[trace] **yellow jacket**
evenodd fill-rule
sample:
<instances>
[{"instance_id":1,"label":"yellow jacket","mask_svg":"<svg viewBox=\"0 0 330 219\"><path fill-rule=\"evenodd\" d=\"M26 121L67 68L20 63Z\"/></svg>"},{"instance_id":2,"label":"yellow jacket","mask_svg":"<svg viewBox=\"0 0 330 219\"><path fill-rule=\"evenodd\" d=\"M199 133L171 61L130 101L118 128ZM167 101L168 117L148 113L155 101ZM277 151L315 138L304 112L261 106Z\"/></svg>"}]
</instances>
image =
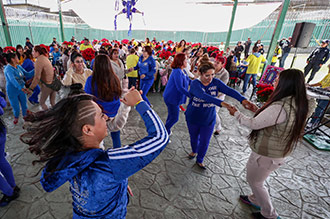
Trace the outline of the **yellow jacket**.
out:
<instances>
[{"instance_id":1,"label":"yellow jacket","mask_svg":"<svg viewBox=\"0 0 330 219\"><path fill-rule=\"evenodd\" d=\"M132 54L128 56L127 55L126 64L128 69L132 67L135 67L137 65L139 58L137 55L133 54ZM136 78L138 77L138 73L137 70L131 72L126 74L128 78L129 77L136 77Z\"/></svg>"},{"instance_id":2,"label":"yellow jacket","mask_svg":"<svg viewBox=\"0 0 330 219\"><path fill-rule=\"evenodd\" d=\"M93 47L90 43L89 45L81 44L79 50L82 51L88 48L92 48L93 50Z\"/></svg>"},{"instance_id":3,"label":"yellow jacket","mask_svg":"<svg viewBox=\"0 0 330 219\"><path fill-rule=\"evenodd\" d=\"M330 71L320 82L322 88L325 88L330 87Z\"/></svg>"},{"instance_id":4,"label":"yellow jacket","mask_svg":"<svg viewBox=\"0 0 330 219\"><path fill-rule=\"evenodd\" d=\"M278 59L278 56L280 56L282 52L281 49L282 48L276 48L278 49L275 48L274 54L272 58L272 61L270 61L276 63Z\"/></svg>"},{"instance_id":5,"label":"yellow jacket","mask_svg":"<svg viewBox=\"0 0 330 219\"><path fill-rule=\"evenodd\" d=\"M245 61L249 63L248 66L246 73L247 74L257 74L260 68L261 61L262 62L266 62L266 60L263 55L262 55L259 53L254 53L250 55L249 55L247 59Z\"/></svg>"}]
</instances>

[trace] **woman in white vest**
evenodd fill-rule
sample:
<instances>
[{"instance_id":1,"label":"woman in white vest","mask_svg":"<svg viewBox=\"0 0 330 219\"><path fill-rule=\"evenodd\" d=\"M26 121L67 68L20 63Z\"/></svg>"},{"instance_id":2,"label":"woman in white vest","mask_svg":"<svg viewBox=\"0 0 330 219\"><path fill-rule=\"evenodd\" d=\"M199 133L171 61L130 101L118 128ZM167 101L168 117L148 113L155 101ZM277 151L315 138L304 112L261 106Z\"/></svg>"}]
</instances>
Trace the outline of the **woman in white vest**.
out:
<instances>
[{"instance_id":1,"label":"woman in white vest","mask_svg":"<svg viewBox=\"0 0 330 219\"><path fill-rule=\"evenodd\" d=\"M291 154L300 139L301 139L308 115L312 113L315 106L315 101L307 99L304 75L300 70L294 69L288 69L281 72L279 77L275 82L275 90L263 107L258 110L252 119L247 117L241 113L234 107L229 108L230 114L235 116L240 123L252 129L252 131L249 137L250 143L250 147L252 151L249 159L247 163L247 181L252 189L252 194L248 196L244 195L240 196L239 200L262 211L258 212L252 213L255 218L279 218L277 213L272 204L268 191L264 185L264 182L271 173L285 163L285 158Z\"/></svg>"}]
</instances>

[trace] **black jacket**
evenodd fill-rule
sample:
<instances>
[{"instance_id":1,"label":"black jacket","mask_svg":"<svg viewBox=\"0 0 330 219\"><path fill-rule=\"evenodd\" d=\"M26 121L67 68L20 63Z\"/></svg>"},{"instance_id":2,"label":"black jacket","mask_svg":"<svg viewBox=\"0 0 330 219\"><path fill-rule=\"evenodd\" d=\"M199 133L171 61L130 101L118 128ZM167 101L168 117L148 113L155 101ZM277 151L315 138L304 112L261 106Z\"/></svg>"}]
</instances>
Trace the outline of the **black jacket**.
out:
<instances>
[{"instance_id":1,"label":"black jacket","mask_svg":"<svg viewBox=\"0 0 330 219\"><path fill-rule=\"evenodd\" d=\"M323 47L319 47L315 49L314 49L312 53L311 53L307 59L307 61L312 62L316 64L324 64L328 61L330 54L329 48L327 47L321 48Z\"/></svg>"}]
</instances>

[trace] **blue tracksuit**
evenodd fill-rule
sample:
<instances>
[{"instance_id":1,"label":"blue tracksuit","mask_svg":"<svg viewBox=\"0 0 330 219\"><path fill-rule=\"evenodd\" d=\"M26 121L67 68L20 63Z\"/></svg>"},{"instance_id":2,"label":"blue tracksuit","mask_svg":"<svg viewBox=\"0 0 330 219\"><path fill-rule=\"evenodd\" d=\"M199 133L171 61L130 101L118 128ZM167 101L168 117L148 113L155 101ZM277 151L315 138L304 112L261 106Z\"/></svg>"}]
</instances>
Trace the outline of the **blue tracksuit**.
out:
<instances>
[{"instance_id":1,"label":"blue tracksuit","mask_svg":"<svg viewBox=\"0 0 330 219\"><path fill-rule=\"evenodd\" d=\"M38 84L34 89L32 95L28 98L29 100L32 104L37 103L39 103L38 98L39 92L40 94L40 88ZM34 70L34 62L30 59L25 59L22 65L21 65L25 70L29 72L29 71ZM29 80L33 77L26 77L26 80Z\"/></svg>"},{"instance_id":2,"label":"blue tracksuit","mask_svg":"<svg viewBox=\"0 0 330 219\"><path fill-rule=\"evenodd\" d=\"M53 191L68 181L70 182L70 190L72 194L73 202L73 218L88 219L86 218L124 219L127 211L128 197L127 193L128 177L132 175L143 168L158 156L168 143L168 135L162 122L153 110L143 101L135 107L143 119L148 132L148 136L134 143L121 148L104 151L100 149L92 149L85 151L67 153L61 160L54 173L47 173L47 165L44 169L40 181L44 189L48 192Z\"/></svg>"},{"instance_id":3,"label":"blue tracksuit","mask_svg":"<svg viewBox=\"0 0 330 219\"><path fill-rule=\"evenodd\" d=\"M104 110L106 115L109 117L115 117L117 114L118 110L120 106L120 101L118 97L116 100L110 101L97 100L97 103L101 105L102 106ZM98 94L97 93L97 86L95 83L94 90L93 92L92 87L92 83L91 85L92 80L92 76L89 76L86 81L85 88L85 92L89 94L93 95L98 98L99 98ZM113 140L113 146L114 148L118 148L121 147L120 132L121 131L117 131L115 132L111 132L112 142Z\"/></svg>"},{"instance_id":4,"label":"blue tracksuit","mask_svg":"<svg viewBox=\"0 0 330 219\"><path fill-rule=\"evenodd\" d=\"M9 64L5 66L4 72L6 80L6 85L7 93L10 103L13 108L13 111L15 118L18 118L20 113L20 109L19 105L21 105L23 117L24 115L25 117L27 110L26 94L20 89L24 88L25 84L24 77L32 77L34 74L34 70L28 72L23 68L17 64L17 68L14 67Z\"/></svg>"},{"instance_id":5,"label":"blue tracksuit","mask_svg":"<svg viewBox=\"0 0 330 219\"><path fill-rule=\"evenodd\" d=\"M189 97L188 87L191 82L191 80L186 73L182 72L184 71L179 68L175 68L177 69L173 69L163 95L165 104L167 105L168 113L168 114L165 126L169 134L171 133L170 128L177 122L179 118L179 106L182 104L186 103L187 96Z\"/></svg>"},{"instance_id":6,"label":"blue tracksuit","mask_svg":"<svg viewBox=\"0 0 330 219\"><path fill-rule=\"evenodd\" d=\"M137 64L134 68L134 70L139 70L139 75L145 75L145 78L141 79L140 82L140 90L143 90L142 97L150 106L150 103L147 97L146 96L152 85L154 81L154 75L156 71L156 64L154 58L151 56L149 56L144 62L143 59L143 55L141 55Z\"/></svg>"},{"instance_id":7,"label":"blue tracksuit","mask_svg":"<svg viewBox=\"0 0 330 219\"><path fill-rule=\"evenodd\" d=\"M192 81L189 93L190 93L190 100L185 114L188 128L190 136L191 145L193 153L197 153L197 162L202 163L205 155L207 151L209 143L214 127L216 120L216 115L215 106L221 106L221 100L217 98L219 92L223 93L236 99L241 102L246 99L235 90L225 85L220 79L214 78L210 84L206 86L203 85L199 79Z\"/></svg>"},{"instance_id":8,"label":"blue tracksuit","mask_svg":"<svg viewBox=\"0 0 330 219\"><path fill-rule=\"evenodd\" d=\"M6 129L3 121L1 119L0 124L0 174L0 189L4 194L8 196L12 196L13 194L13 189L16 185L13 174L12 169L5 157L6 152L5 154L6 133ZM0 97L0 115L3 115L4 112L2 108L6 106L6 100L2 97Z\"/></svg>"}]
</instances>

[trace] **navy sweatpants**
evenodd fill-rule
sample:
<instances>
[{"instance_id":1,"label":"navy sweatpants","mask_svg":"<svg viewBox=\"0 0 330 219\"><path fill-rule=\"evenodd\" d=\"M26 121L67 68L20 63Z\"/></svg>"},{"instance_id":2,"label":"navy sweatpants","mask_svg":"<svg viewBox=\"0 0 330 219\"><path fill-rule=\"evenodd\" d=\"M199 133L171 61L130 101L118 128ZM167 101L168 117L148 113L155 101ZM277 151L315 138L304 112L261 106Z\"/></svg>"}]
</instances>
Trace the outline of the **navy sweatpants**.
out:
<instances>
[{"instance_id":1,"label":"navy sweatpants","mask_svg":"<svg viewBox=\"0 0 330 219\"><path fill-rule=\"evenodd\" d=\"M171 128L179 119L179 113L180 111L179 106L181 105L170 104L165 102L166 105L168 110L168 115L166 120L165 127L169 135L171 134Z\"/></svg>"},{"instance_id":2,"label":"navy sweatpants","mask_svg":"<svg viewBox=\"0 0 330 219\"><path fill-rule=\"evenodd\" d=\"M146 95L147 95L148 92L152 86L154 81L154 79L150 79L152 80L140 80L140 90L144 91L143 92L141 96L142 96L143 100L147 102L149 106L151 105Z\"/></svg>"},{"instance_id":3,"label":"navy sweatpants","mask_svg":"<svg viewBox=\"0 0 330 219\"><path fill-rule=\"evenodd\" d=\"M0 189L4 194L8 196L12 196L13 194L13 189L16 185L13 174L12 169L5 157L5 150L6 136L6 132L5 127L2 131L1 129L0 138L0 171L2 175L0 175Z\"/></svg>"},{"instance_id":4,"label":"navy sweatpants","mask_svg":"<svg viewBox=\"0 0 330 219\"><path fill-rule=\"evenodd\" d=\"M193 153L197 153L197 162L199 163L203 163L203 160L206 154L209 144L213 132L214 126L214 124L209 126L201 126L193 124L187 122L188 130L189 130L191 146L192 150Z\"/></svg>"}]
</instances>

